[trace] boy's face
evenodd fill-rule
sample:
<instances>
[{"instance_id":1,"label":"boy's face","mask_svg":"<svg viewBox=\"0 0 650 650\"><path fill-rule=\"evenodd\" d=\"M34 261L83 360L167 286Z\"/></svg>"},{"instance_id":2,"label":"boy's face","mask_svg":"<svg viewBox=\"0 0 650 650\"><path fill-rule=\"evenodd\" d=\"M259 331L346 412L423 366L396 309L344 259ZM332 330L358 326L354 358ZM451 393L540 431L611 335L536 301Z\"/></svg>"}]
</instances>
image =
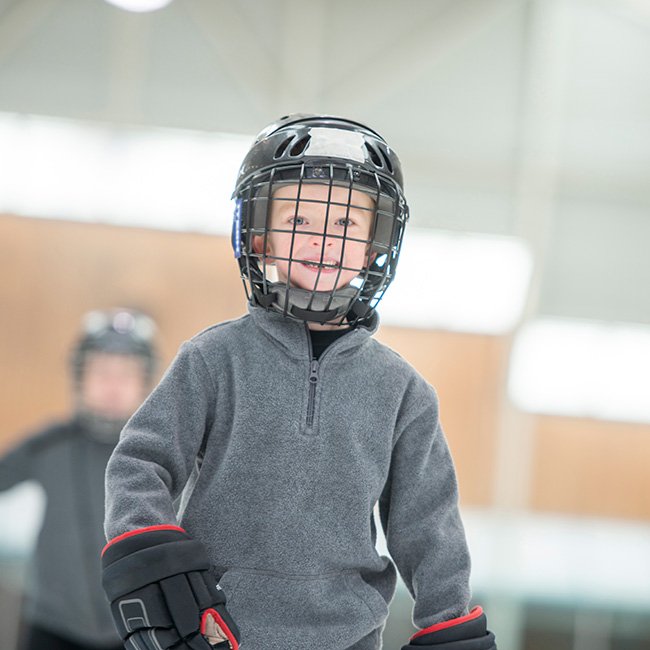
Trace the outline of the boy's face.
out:
<instances>
[{"instance_id":1,"label":"boy's face","mask_svg":"<svg viewBox=\"0 0 650 650\"><path fill-rule=\"evenodd\" d=\"M283 186L273 193L269 218L266 246L267 265L272 263L276 267L279 281L286 282L289 275L289 259L291 257L290 284L306 290L328 291L345 286L373 261L377 253L369 254L369 242L374 212L374 200L363 192L342 187L332 186L330 194L330 185L310 183L302 185L298 202L298 184ZM264 236L258 235L253 238L253 249L260 255L264 249ZM325 232L326 214L327 218L327 232ZM348 196L351 204L348 209ZM328 213L328 196L330 201Z\"/></svg>"},{"instance_id":2,"label":"boy's face","mask_svg":"<svg viewBox=\"0 0 650 650\"><path fill-rule=\"evenodd\" d=\"M92 352L87 354L84 365L80 389L82 402L85 408L94 413L112 419L126 419L132 415L142 402L148 393L148 384L144 360L134 355L113 354L101 352Z\"/></svg>"}]
</instances>

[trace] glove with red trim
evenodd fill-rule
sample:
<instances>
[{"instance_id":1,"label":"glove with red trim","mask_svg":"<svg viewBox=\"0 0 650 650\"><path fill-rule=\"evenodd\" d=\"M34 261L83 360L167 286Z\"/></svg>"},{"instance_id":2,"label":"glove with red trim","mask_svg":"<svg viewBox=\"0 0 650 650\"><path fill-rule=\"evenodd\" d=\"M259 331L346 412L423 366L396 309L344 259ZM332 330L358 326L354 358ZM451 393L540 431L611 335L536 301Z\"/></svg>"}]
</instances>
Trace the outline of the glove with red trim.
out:
<instances>
[{"instance_id":1,"label":"glove with red trim","mask_svg":"<svg viewBox=\"0 0 650 650\"><path fill-rule=\"evenodd\" d=\"M475 607L468 615L440 623L421 630L411 637L408 645L403 646L401 650L497 650L494 634L487 630L487 619L481 607Z\"/></svg>"},{"instance_id":2,"label":"glove with red trim","mask_svg":"<svg viewBox=\"0 0 650 650\"><path fill-rule=\"evenodd\" d=\"M102 553L103 585L111 604L112 614L121 637L129 650L214 650L239 650L239 630L225 608L226 598L212 574L210 561L202 544L190 538L182 528L171 526L156 526L126 533L109 542Z\"/></svg>"}]
</instances>

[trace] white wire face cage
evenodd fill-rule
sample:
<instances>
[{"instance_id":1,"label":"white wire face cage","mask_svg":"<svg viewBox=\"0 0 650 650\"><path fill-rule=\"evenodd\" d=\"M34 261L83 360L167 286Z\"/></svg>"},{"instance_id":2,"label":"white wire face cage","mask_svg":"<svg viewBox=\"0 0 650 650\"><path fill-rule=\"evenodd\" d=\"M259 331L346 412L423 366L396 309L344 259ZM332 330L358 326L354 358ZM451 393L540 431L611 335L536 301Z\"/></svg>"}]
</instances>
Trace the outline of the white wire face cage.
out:
<instances>
[{"instance_id":1,"label":"white wire face cage","mask_svg":"<svg viewBox=\"0 0 650 650\"><path fill-rule=\"evenodd\" d=\"M295 320L353 326L368 319L394 277L405 225L408 219L408 209L402 190L399 160L379 136L359 125L335 118L326 118L336 123L328 127L299 123L259 138L244 161L234 196L236 200L232 242L247 296L250 301Z\"/></svg>"}]
</instances>

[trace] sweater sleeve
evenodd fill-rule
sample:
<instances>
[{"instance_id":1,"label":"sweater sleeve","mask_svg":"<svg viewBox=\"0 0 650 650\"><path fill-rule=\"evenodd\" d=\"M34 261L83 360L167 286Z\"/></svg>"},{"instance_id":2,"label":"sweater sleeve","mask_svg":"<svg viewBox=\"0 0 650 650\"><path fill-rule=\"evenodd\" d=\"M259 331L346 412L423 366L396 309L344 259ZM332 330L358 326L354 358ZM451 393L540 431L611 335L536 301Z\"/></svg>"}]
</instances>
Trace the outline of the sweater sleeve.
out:
<instances>
[{"instance_id":1,"label":"sweater sleeve","mask_svg":"<svg viewBox=\"0 0 650 650\"><path fill-rule=\"evenodd\" d=\"M110 540L128 531L155 525L178 525L173 502L180 494L188 481L205 436L212 426L215 403L215 390L213 381L202 355L192 341L184 343L159 384L132 417L123 430L118 443L107 465L106 484L105 535Z\"/></svg>"},{"instance_id":2,"label":"sweater sleeve","mask_svg":"<svg viewBox=\"0 0 650 650\"><path fill-rule=\"evenodd\" d=\"M394 445L388 479L381 496L379 506L381 520L390 553L414 601L413 620L416 627L422 628L467 614L470 595L469 584L470 560L463 526L459 515L457 482L453 462L438 418L438 401L434 391L427 383L424 388L405 398L398 422L397 441Z\"/></svg>"}]
</instances>

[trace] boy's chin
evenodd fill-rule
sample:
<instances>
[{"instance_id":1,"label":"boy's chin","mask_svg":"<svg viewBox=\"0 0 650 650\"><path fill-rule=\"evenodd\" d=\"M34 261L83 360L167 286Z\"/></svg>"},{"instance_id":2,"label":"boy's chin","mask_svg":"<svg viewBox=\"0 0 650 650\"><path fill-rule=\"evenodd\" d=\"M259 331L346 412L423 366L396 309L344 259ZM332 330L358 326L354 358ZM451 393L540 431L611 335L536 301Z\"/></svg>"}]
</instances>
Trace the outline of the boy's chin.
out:
<instances>
[{"instance_id":1,"label":"boy's chin","mask_svg":"<svg viewBox=\"0 0 650 650\"><path fill-rule=\"evenodd\" d=\"M344 280L340 280L337 284L332 281L328 281L324 282L320 281L318 283L301 281L292 279L289 283L291 287L293 287L311 292L312 291L323 293L330 293L334 290L343 288L349 283Z\"/></svg>"},{"instance_id":2,"label":"boy's chin","mask_svg":"<svg viewBox=\"0 0 650 650\"><path fill-rule=\"evenodd\" d=\"M290 286L298 288L309 292L314 291L324 293L330 293L334 290L343 288L347 286L355 276L349 277L349 273L344 274L336 272L321 273L318 278L316 273L300 269L295 275L292 271L289 281ZM286 276L278 273L280 282L286 283Z\"/></svg>"}]
</instances>

